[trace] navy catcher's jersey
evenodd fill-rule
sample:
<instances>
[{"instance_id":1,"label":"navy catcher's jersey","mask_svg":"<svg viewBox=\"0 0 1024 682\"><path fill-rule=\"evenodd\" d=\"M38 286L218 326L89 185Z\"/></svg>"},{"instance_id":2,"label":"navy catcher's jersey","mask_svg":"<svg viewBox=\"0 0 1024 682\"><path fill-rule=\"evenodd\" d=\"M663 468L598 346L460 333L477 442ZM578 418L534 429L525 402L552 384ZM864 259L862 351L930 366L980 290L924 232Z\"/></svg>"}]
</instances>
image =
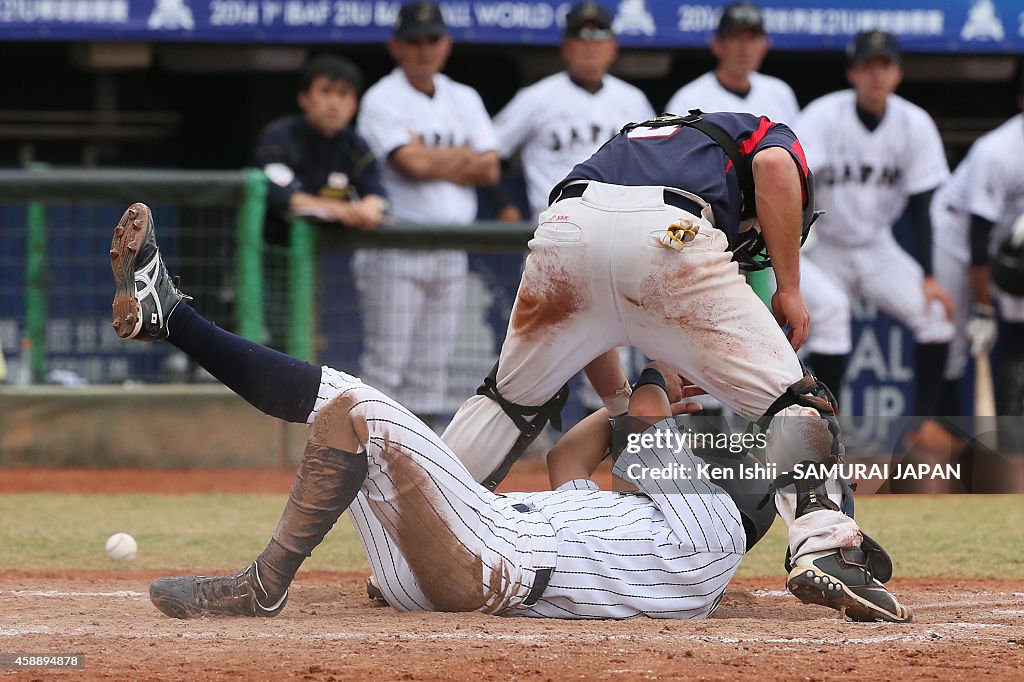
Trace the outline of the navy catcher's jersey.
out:
<instances>
[{"instance_id":1,"label":"navy catcher's jersey","mask_svg":"<svg viewBox=\"0 0 1024 682\"><path fill-rule=\"evenodd\" d=\"M741 220L755 217L751 215L741 215L743 206L737 173L723 149L703 132L683 125L655 127L640 126L626 133L620 133L601 148L588 160L577 165L564 180L555 187L550 198L554 202L565 183L581 180L594 180L610 184L630 186L663 186L685 190L701 197L712 206L716 226L728 235L730 246L735 246ZM782 147L791 153L804 179L808 173L805 155L793 131L784 124L771 122L767 117L736 113L705 113L703 119L720 127L733 138L745 163L749 166L755 154L769 147Z\"/></svg>"}]
</instances>

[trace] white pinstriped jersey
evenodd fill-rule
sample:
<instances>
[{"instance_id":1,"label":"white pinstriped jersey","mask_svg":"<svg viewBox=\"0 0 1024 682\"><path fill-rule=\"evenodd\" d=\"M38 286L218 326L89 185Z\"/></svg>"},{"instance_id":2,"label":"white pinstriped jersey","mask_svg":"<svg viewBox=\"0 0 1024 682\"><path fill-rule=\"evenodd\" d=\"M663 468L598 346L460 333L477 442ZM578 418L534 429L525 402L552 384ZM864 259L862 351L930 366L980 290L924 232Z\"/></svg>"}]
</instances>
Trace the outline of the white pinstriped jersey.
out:
<instances>
[{"instance_id":1,"label":"white pinstriped jersey","mask_svg":"<svg viewBox=\"0 0 1024 682\"><path fill-rule=\"evenodd\" d=\"M739 513L731 499L717 486L698 480L649 480L641 482L646 495L599 491L591 481L579 481L550 492L497 495L480 486L440 439L404 408L352 376L325 367L311 422L330 399L348 400L354 421L365 421L369 436L365 448L370 462L368 479L350 511L375 576L390 604L398 610L476 610L494 614L562 618L704 618L713 611L742 558L746 540ZM621 456L615 470L623 478L631 464L660 469L672 462L696 468L697 462L691 453L648 450ZM554 568L547 588L536 604L524 606L538 569ZM673 420L664 420L656 428L674 428Z\"/></svg>"},{"instance_id":2,"label":"white pinstriped jersey","mask_svg":"<svg viewBox=\"0 0 1024 682\"><path fill-rule=\"evenodd\" d=\"M690 110L698 108L705 112L725 111L763 115L775 122L781 122L791 126L799 113L799 107L793 90L783 80L755 72L750 74L750 92L745 96L741 97L723 87L713 72L708 72L679 89L669 101L666 107L667 112L684 115Z\"/></svg>"},{"instance_id":3,"label":"white pinstriped jersey","mask_svg":"<svg viewBox=\"0 0 1024 682\"><path fill-rule=\"evenodd\" d=\"M523 166L530 208L535 217L548 207L548 197L553 187L567 175L575 165L588 157L629 122L649 120L655 113L643 92L634 86L607 74L599 91L592 93L574 83L565 71L547 77L519 91L494 119L501 155L507 158L521 148Z\"/></svg>"}]
</instances>

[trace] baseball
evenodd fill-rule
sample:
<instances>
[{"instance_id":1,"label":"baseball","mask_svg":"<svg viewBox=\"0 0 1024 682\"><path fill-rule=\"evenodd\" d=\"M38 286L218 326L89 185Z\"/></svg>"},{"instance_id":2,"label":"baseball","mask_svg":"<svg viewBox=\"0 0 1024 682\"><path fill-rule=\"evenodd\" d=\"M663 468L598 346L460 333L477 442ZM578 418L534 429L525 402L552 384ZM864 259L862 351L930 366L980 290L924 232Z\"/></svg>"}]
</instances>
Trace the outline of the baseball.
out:
<instances>
[{"instance_id":1,"label":"baseball","mask_svg":"<svg viewBox=\"0 0 1024 682\"><path fill-rule=\"evenodd\" d=\"M129 534L120 532L113 535L106 541L105 548L106 553L109 558L114 561L130 561L135 558L137 551L137 545L136 540Z\"/></svg>"}]
</instances>

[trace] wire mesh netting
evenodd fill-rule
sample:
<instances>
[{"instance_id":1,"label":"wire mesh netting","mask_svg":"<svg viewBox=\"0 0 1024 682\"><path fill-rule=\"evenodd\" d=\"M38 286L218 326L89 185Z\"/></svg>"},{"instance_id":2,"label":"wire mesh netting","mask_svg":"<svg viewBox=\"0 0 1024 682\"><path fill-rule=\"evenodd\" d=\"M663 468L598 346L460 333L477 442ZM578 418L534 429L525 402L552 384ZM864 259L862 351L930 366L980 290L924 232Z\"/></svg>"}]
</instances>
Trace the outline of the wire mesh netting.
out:
<instances>
[{"instance_id":1,"label":"wire mesh netting","mask_svg":"<svg viewBox=\"0 0 1024 682\"><path fill-rule=\"evenodd\" d=\"M191 381L203 375L168 344L150 344L121 341L110 327L113 281L108 258L112 232L125 206L69 203L47 206L45 213L46 252L42 288L45 293L46 382L76 385L84 383ZM234 299L233 266L236 211L231 207L184 207L155 205L153 209L160 249L171 275L181 276L181 288L195 298L194 307L208 318L229 329L234 325ZM25 298L26 286L27 214L25 207L0 208L0 227L4 236L0 243L0 341L7 356L12 379L20 375L23 356L18 350L27 335Z\"/></svg>"}]
</instances>

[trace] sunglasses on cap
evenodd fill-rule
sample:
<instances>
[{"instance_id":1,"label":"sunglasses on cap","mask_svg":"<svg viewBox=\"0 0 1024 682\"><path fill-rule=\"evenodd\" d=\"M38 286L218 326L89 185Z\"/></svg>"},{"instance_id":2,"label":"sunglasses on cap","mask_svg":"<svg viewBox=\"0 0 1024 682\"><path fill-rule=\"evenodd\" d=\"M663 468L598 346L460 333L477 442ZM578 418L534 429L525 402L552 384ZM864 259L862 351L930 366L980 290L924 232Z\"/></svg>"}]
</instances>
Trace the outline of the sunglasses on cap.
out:
<instances>
[{"instance_id":1,"label":"sunglasses on cap","mask_svg":"<svg viewBox=\"0 0 1024 682\"><path fill-rule=\"evenodd\" d=\"M605 28L584 27L575 32L572 37L582 40L604 41L611 40L614 36L612 30Z\"/></svg>"}]
</instances>

